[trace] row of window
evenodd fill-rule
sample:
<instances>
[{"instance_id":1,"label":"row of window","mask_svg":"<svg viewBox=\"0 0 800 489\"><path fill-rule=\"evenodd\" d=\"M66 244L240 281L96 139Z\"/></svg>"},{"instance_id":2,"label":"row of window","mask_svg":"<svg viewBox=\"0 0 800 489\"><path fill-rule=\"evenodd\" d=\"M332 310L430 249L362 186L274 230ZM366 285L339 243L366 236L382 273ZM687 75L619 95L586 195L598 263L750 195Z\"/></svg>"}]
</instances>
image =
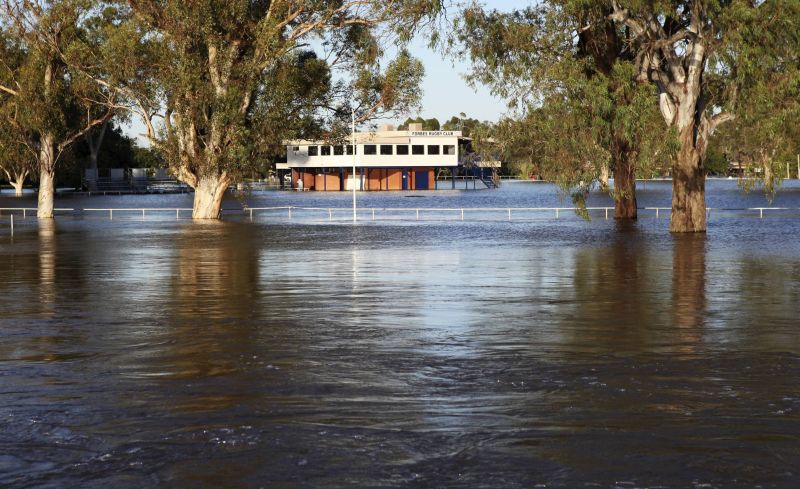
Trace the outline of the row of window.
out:
<instances>
[{"instance_id":1,"label":"row of window","mask_svg":"<svg viewBox=\"0 0 800 489\"><path fill-rule=\"evenodd\" d=\"M367 155L427 155L456 155L456 149L455 145L364 145L364 154ZM353 145L343 145L332 146L325 145L321 146L308 146L308 156L349 155L353 155ZM294 147L293 151L299 151L299 147Z\"/></svg>"}]
</instances>

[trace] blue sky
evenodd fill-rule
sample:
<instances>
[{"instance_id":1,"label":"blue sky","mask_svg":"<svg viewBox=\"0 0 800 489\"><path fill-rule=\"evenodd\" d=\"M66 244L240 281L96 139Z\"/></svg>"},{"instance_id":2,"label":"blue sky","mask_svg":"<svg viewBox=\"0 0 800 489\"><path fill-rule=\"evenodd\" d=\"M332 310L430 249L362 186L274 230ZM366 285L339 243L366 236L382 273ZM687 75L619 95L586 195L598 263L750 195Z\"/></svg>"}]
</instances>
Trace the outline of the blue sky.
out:
<instances>
[{"instance_id":1,"label":"blue sky","mask_svg":"<svg viewBox=\"0 0 800 489\"><path fill-rule=\"evenodd\" d=\"M479 86L474 89L467 84L462 76L471 69L471 65L463 60L445 59L442 54L427 47L424 41L420 40L408 47L411 53L422 61L425 67L425 77L423 83L423 95L421 116L425 118L436 117L441 123L463 111L468 117L483 120L496 121L506 110L506 105L503 100L492 96L485 87Z\"/></svg>"}]
</instances>

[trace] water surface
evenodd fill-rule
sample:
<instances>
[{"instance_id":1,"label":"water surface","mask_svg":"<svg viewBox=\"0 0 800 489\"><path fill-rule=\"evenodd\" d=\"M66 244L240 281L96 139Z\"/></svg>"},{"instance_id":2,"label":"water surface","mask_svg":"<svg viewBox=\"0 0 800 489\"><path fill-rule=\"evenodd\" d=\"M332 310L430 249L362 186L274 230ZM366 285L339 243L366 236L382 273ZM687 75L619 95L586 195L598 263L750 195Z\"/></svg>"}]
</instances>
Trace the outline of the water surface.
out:
<instances>
[{"instance_id":1,"label":"water surface","mask_svg":"<svg viewBox=\"0 0 800 489\"><path fill-rule=\"evenodd\" d=\"M19 221L12 239L5 222L0 237L0 294L0 487L461 487L465 488L594 487L798 487L800 459L800 320L800 218L712 217L707 236L671 236L667 220L645 217L631 226L595 218L590 223L573 217L521 222L499 220L364 222L355 227L344 222L230 219L209 225L151 217L144 221L66 216L51 222ZM431 207L560 205L551 186L511 184L498 191L423 193ZM271 192L249 196L253 205L348 205L348 195ZM188 196L63 197L72 207L178 205ZM727 208L766 204L760 194L741 195L733 184L710 183L709 204ZM641 205L669 205L669 184L640 185ZM399 206L415 199L392 193L363 196L366 205ZM800 189L788 186L775 205L800 206Z\"/></svg>"}]
</instances>

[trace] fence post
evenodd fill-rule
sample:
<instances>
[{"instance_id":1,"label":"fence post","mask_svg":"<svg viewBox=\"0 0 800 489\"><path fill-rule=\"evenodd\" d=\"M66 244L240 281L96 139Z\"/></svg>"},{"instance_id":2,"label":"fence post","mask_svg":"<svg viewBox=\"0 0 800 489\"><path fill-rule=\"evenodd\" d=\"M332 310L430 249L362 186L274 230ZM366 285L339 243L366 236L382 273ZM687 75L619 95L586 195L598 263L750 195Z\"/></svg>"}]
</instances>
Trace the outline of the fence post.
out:
<instances>
[{"instance_id":1,"label":"fence post","mask_svg":"<svg viewBox=\"0 0 800 489\"><path fill-rule=\"evenodd\" d=\"M508 220L511 221L512 219L512 212L511 208L508 208Z\"/></svg>"},{"instance_id":2,"label":"fence post","mask_svg":"<svg viewBox=\"0 0 800 489\"><path fill-rule=\"evenodd\" d=\"M291 219L292 217L292 208L290 205L288 208L288 218Z\"/></svg>"},{"instance_id":3,"label":"fence post","mask_svg":"<svg viewBox=\"0 0 800 489\"><path fill-rule=\"evenodd\" d=\"M176 220L179 220L179 210L181 209L177 208L176 209Z\"/></svg>"},{"instance_id":4,"label":"fence post","mask_svg":"<svg viewBox=\"0 0 800 489\"><path fill-rule=\"evenodd\" d=\"M555 213L555 217L558 218L559 218L559 210L557 207L555 210L556 215Z\"/></svg>"},{"instance_id":5,"label":"fence post","mask_svg":"<svg viewBox=\"0 0 800 489\"><path fill-rule=\"evenodd\" d=\"M416 212L416 220L419 220L419 210L417 207Z\"/></svg>"},{"instance_id":6,"label":"fence post","mask_svg":"<svg viewBox=\"0 0 800 489\"><path fill-rule=\"evenodd\" d=\"M760 214L760 218L764 219L763 218L763 208L759 208Z\"/></svg>"},{"instance_id":7,"label":"fence post","mask_svg":"<svg viewBox=\"0 0 800 489\"><path fill-rule=\"evenodd\" d=\"M145 218L145 210L143 207L142 212L142 219L144 222Z\"/></svg>"},{"instance_id":8,"label":"fence post","mask_svg":"<svg viewBox=\"0 0 800 489\"><path fill-rule=\"evenodd\" d=\"M660 218L659 217L659 208L656 208L656 219Z\"/></svg>"},{"instance_id":9,"label":"fence post","mask_svg":"<svg viewBox=\"0 0 800 489\"><path fill-rule=\"evenodd\" d=\"M329 210L329 221L333 220L332 219L332 211L329 207L328 212Z\"/></svg>"},{"instance_id":10,"label":"fence post","mask_svg":"<svg viewBox=\"0 0 800 489\"><path fill-rule=\"evenodd\" d=\"M251 207L249 210L249 218L252 223L253 217L253 210Z\"/></svg>"},{"instance_id":11,"label":"fence post","mask_svg":"<svg viewBox=\"0 0 800 489\"><path fill-rule=\"evenodd\" d=\"M109 209L110 215L110 220L113 220L113 209Z\"/></svg>"},{"instance_id":12,"label":"fence post","mask_svg":"<svg viewBox=\"0 0 800 489\"><path fill-rule=\"evenodd\" d=\"M23 217L25 220L26 216L26 210L27 209L23 208Z\"/></svg>"},{"instance_id":13,"label":"fence post","mask_svg":"<svg viewBox=\"0 0 800 489\"><path fill-rule=\"evenodd\" d=\"M376 209L372 208L372 219L374 222L375 218L375 210Z\"/></svg>"},{"instance_id":14,"label":"fence post","mask_svg":"<svg viewBox=\"0 0 800 489\"><path fill-rule=\"evenodd\" d=\"M13 237L14 231L14 217L13 212L10 216L10 228L11 234Z\"/></svg>"},{"instance_id":15,"label":"fence post","mask_svg":"<svg viewBox=\"0 0 800 489\"><path fill-rule=\"evenodd\" d=\"M461 221L464 221L464 210L465 209L461 208Z\"/></svg>"},{"instance_id":16,"label":"fence post","mask_svg":"<svg viewBox=\"0 0 800 489\"><path fill-rule=\"evenodd\" d=\"M606 207L605 210L605 218L607 221L608 217L608 207Z\"/></svg>"}]
</instances>

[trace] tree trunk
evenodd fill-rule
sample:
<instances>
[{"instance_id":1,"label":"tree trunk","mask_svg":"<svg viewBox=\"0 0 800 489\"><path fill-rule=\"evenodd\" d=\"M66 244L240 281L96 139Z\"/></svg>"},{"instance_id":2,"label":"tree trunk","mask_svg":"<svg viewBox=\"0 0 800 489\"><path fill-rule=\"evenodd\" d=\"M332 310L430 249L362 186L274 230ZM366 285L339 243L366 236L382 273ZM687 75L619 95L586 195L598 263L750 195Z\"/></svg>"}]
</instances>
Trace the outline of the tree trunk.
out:
<instances>
[{"instance_id":1,"label":"tree trunk","mask_svg":"<svg viewBox=\"0 0 800 489\"><path fill-rule=\"evenodd\" d=\"M54 135L47 133L42 135L39 159L40 170L39 173L39 184L38 205L37 218L53 218L54 214L55 174Z\"/></svg>"},{"instance_id":2,"label":"tree trunk","mask_svg":"<svg viewBox=\"0 0 800 489\"><path fill-rule=\"evenodd\" d=\"M198 178L195 187L193 211L192 215L193 219L220 219L222 201L224 194L231 182L229 177L224 173L221 175L209 175Z\"/></svg>"},{"instance_id":3,"label":"tree trunk","mask_svg":"<svg viewBox=\"0 0 800 489\"><path fill-rule=\"evenodd\" d=\"M23 185L28 173L27 171L15 172L14 177L10 182L13 187L14 187L15 191L15 196L19 197L23 195Z\"/></svg>"},{"instance_id":4,"label":"tree trunk","mask_svg":"<svg viewBox=\"0 0 800 489\"><path fill-rule=\"evenodd\" d=\"M601 191L607 191L609 187L609 167L607 163L603 163L603 164L600 170L599 180Z\"/></svg>"},{"instance_id":5,"label":"tree trunk","mask_svg":"<svg viewBox=\"0 0 800 489\"><path fill-rule=\"evenodd\" d=\"M673 187L672 200L672 210L670 224L670 231L675 233L692 232L706 232L705 179L705 170L703 164L702 146L705 142L705 134L695 137L695 124L689 124L680 131L680 149L672 168Z\"/></svg>"},{"instance_id":6,"label":"tree trunk","mask_svg":"<svg viewBox=\"0 0 800 489\"><path fill-rule=\"evenodd\" d=\"M615 219L637 219L638 215L636 193L635 167L635 155L630 153L624 153L621 158L617 161L615 167L614 181Z\"/></svg>"},{"instance_id":7,"label":"tree trunk","mask_svg":"<svg viewBox=\"0 0 800 489\"><path fill-rule=\"evenodd\" d=\"M90 151L90 169L97 170L98 164L99 151L101 147L108 124L108 120L101 125L96 140L92 130L86 133L86 139L88 143Z\"/></svg>"}]
</instances>

